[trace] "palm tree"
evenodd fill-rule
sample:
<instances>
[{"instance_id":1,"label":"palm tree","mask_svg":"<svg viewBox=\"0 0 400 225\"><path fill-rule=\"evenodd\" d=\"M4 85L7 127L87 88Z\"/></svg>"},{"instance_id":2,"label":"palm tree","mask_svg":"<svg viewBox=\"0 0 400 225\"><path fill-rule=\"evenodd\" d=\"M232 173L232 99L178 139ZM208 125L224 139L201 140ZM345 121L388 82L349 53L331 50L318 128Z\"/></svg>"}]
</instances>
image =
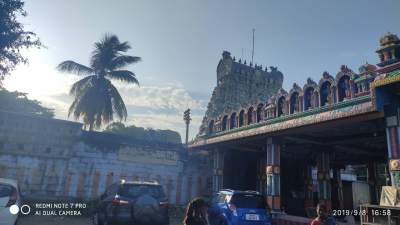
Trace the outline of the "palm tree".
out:
<instances>
[{"instance_id":1,"label":"palm tree","mask_svg":"<svg viewBox=\"0 0 400 225\"><path fill-rule=\"evenodd\" d=\"M119 80L128 83L139 84L134 73L128 70L122 69L127 65L135 63L142 59L139 57L122 54L128 51L131 47L128 42L120 42L117 36L106 34L100 41L95 43L95 47L91 55L90 62L90 67L69 60L61 63L57 66L58 71L74 73L85 77L73 84L70 90L70 94L74 96L74 100L69 109L68 117L73 116L75 120L83 119L85 129L93 130L95 128L100 128L102 124L107 123L113 120L113 114L115 113L120 121L126 119L127 115L127 111L123 100L115 86L111 83L110 79Z\"/></svg>"}]
</instances>

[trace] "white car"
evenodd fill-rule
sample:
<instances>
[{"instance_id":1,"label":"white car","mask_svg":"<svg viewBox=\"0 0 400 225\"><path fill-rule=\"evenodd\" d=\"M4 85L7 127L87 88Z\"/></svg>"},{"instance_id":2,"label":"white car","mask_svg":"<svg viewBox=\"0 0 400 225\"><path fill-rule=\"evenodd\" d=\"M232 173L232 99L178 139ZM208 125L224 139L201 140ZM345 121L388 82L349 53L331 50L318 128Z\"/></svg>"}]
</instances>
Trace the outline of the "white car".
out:
<instances>
[{"instance_id":1,"label":"white car","mask_svg":"<svg viewBox=\"0 0 400 225\"><path fill-rule=\"evenodd\" d=\"M15 225L18 217L18 210L21 205L21 199L17 181L15 180L10 179L0 178L0 225Z\"/></svg>"}]
</instances>

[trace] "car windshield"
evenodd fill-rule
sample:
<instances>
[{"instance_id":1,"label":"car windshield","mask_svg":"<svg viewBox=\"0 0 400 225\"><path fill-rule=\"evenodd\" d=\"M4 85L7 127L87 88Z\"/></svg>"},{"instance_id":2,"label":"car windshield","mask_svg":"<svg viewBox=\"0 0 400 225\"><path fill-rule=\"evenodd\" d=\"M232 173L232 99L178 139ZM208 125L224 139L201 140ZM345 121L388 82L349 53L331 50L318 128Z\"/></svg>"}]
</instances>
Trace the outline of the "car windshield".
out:
<instances>
[{"instance_id":1,"label":"car windshield","mask_svg":"<svg viewBox=\"0 0 400 225\"><path fill-rule=\"evenodd\" d=\"M165 198L165 195L161 186L155 185L141 185L134 184L130 185L124 185L121 191L121 195L129 197L139 197L137 196L148 194L156 198Z\"/></svg>"},{"instance_id":2,"label":"car windshield","mask_svg":"<svg viewBox=\"0 0 400 225\"><path fill-rule=\"evenodd\" d=\"M229 203L234 205L238 208L253 208L264 209L266 208L266 204L264 198L260 195L240 193L238 193L233 195Z\"/></svg>"},{"instance_id":3,"label":"car windshield","mask_svg":"<svg viewBox=\"0 0 400 225\"><path fill-rule=\"evenodd\" d=\"M12 186L5 184L0 184L0 198L3 197L7 197L11 195L12 191L13 187L12 189Z\"/></svg>"}]
</instances>

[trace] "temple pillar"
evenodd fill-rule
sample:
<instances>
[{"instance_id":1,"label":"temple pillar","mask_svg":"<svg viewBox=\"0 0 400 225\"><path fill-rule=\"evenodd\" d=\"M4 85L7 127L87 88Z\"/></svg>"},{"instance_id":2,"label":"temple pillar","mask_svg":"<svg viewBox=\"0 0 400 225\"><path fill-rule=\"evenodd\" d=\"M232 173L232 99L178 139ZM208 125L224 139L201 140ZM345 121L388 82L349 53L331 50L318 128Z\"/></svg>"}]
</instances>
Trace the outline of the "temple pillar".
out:
<instances>
[{"instance_id":1,"label":"temple pillar","mask_svg":"<svg viewBox=\"0 0 400 225\"><path fill-rule=\"evenodd\" d=\"M331 192L330 171L330 157L329 153L325 152L321 152L318 154L317 161L317 169L318 191L318 195L319 203L325 204L329 210L330 208L331 210Z\"/></svg>"},{"instance_id":2,"label":"temple pillar","mask_svg":"<svg viewBox=\"0 0 400 225\"><path fill-rule=\"evenodd\" d=\"M266 193L266 180L267 178L265 170L266 166L266 153L262 158L261 156L257 162L257 191L259 191L261 193Z\"/></svg>"},{"instance_id":3,"label":"temple pillar","mask_svg":"<svg viewBox=\"0 0 400 225\"><path fill-rule=\"evenodd\" d=\"M341 174L341 169L339 168L334 168L333 171L333 185L332 185L335 197L337 199L335 209L344 209L343 189L343 186Z\"/></svg>"},{"instance_id":4,"label":"temple pillar","mask_svg":"<svg viewBox=\"0 0 400 225\"><path fill-rule=\"evenodd\" d=\"M388 147L389 169L391 180L392 186L399 187L400 187L400 162L399 141L399 137L398 137L400 133L399 128L398 126L394 126L392 127L388 127L386 130Z\"/></svg>"},{"instance_id":5,"label":"temple pillar","mask_svg":"<svg viewBox=\"0 0 400 225\"><path fill-rule=\"evenodd\" d=\"M266 194L267 198L267 202L270 208L274 211L280 211L281 207L280 188L280 151L281 146L272 138L267 138L267 144L266 148L267 152L267 162L266 166L267 184L267 192Z\"/></svg>"},{"instance_id":6,"label":"temple pillar","mask_svg":"<svg viewBox=\"0 0 400 225\"><path fill-rule=\"evenodd\" d=\"M386 123L386 129L387 143L388 151L389 169L391 180L391 185L400 188L400 137L399 139L400 131L398 112L400 111L397 107L393 106L385 109Z\"/></svg>"},{"instance_id":7,"label":"temple pillar","mask_svg":"<svg viewBox=\"0 0 400 225\"><path fill-rule=\"evenodd\" d=\"M304 175L304 185L305 200L304 205L305 209L312 207L314 207L313 192L313 186L312 171L312 167L311 165L307 165L305 166Z\"/></svg>"},{"instance_id":8,"label":"temple pillar","mask_svg":"<svg viewBox=\"0 0 400 225\"><path fill-rule=\"evenodd\" d=\"M225 152L224 154L223 150L216 148L213 152L213 186L212 190L214 193L217 192L223 188L223 174L224 162L224 158Z\"/></svg>"},{"instance_id":9,"label":"temple pillar","mask_svg":"<svg viewBox=\"0 0 400 225\"><path fill-rule=\"evenodd\" d=\"M367 166L367 179L369 184L370 190L371 203L373 204L377 204L378 202L378 194L376 176L376 163L372 162L369 162Z\"/></svg>"}]
</instances>

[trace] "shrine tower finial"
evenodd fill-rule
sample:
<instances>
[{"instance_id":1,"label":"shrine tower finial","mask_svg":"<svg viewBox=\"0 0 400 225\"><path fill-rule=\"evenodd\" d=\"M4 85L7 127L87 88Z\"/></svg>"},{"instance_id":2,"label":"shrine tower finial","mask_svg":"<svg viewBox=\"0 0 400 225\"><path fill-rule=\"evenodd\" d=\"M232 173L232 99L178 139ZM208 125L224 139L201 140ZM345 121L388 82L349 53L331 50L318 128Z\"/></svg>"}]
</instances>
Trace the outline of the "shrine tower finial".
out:
<instances>
[{"instance_id":1,"label":"shrine tower finial","mask_svg":"<svg viewBox=\"0 0 400 225\"><path fill-rule=\"evenodd\" d=\"M387 32L384 36L380 38L380 48L376 51L378 54L380 59L380 63L376 65L383 67L400 61L400 40L397 35Z\"/></svg>"}]
</instances>

